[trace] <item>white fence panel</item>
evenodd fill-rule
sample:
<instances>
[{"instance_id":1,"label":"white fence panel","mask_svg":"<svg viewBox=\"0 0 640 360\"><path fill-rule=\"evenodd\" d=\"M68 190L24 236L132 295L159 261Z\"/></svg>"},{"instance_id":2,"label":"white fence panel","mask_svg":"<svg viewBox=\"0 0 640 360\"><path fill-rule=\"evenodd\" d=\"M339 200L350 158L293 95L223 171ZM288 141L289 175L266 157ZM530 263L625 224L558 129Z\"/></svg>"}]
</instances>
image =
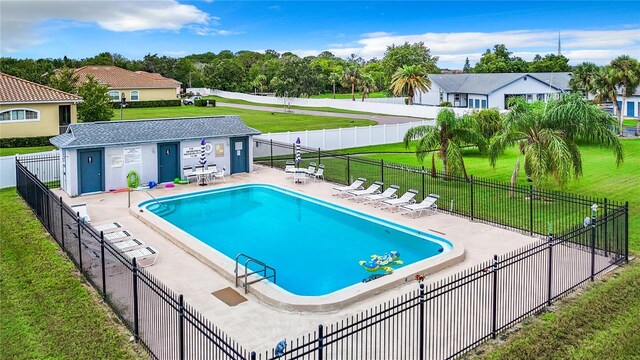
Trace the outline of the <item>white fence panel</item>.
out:
<instances>
[{"instance_id":1,"label":"white fence panel","mask_svg":"<svg viewBox=\"0 0 640 360\"><path fill-rule=\"evenodd\" d=\"M0 189L3 188L13 187L16 186L15 155L5 156L0 157ZM55 154L58 152L55 150L53 151L41 152L37 153L25 154L29 156L34 155L40 155ZM44 179L44 174L40 174L38 167L31 170L33 170L37 176Z\"/></svg>"}]
</instances>

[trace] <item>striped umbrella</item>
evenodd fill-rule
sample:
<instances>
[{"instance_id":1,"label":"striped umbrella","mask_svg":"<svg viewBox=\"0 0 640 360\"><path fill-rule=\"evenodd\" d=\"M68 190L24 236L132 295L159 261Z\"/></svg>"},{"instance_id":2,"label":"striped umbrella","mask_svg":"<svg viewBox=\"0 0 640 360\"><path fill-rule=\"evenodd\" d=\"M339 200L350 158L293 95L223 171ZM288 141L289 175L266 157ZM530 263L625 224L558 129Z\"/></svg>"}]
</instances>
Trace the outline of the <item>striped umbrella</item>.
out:
<instances>
[{"instance_id":1,"label":"striped umbrella","mask_svg":"<svg viewBox=\"0 0 640 360\"><path fill-rule=\"evenodd\" d=\"M200 155L199 162L202 165L206 165L207 162L206 153L205 139L203 138L201 141Z\"/></svg>"},{"instance_id":2,"label":"striped umbrella","mask_svg":"<svg viewBox=\"0 0 640 360\"><path fill-rule=\"evenodd\" d=\"M295 143L295 161L298 166L301 161L301 153L300 138L298 137Z\"/></svg>"}]
</instances>

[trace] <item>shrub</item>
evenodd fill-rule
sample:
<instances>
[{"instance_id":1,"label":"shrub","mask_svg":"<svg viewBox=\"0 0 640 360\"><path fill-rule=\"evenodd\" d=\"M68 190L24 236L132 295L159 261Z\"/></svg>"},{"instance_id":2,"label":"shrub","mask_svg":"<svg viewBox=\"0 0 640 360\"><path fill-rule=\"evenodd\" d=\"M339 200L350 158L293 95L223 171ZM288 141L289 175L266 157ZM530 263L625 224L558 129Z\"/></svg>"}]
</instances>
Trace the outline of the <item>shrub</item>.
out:
<instances>
[{"instance_id":1,"label":"shrub","mask_svg":"<svg viewBox=\"0 0 640 360\"><path fill-rule=\"evenodd\" d=\"M439 104L440 107L452 107L452 103L448 101L444 101Z\"/></svg>"},{"instance_id":2,"label":"shrub","mask_svg":"<svg viewBox=\"0 0 640 360\"><path fill-rule=\"evenodd\" d=\"M176 99L174 100L159 100L143 101L139 101L127 102L126 108L143 108L160 107L164 107L181 106L181 99ZM111 102L113 109L120 109L120 102Z\"/></svg>"},{"instance_id":3,"label":"shrub","mask_svg":"<svg viewBox=\"0 0 640 360\"><path fill-rule=\"evenodd\" d=\"M207 105L208 104L214 107L216 106L216 100L210 99L209 100L205 99L200 99L202 100L196 100L194 101L194 105L197 106L206 107Z\"/></svg>"},{"instance_id":4,"label":"shrub","mask_svg":"<svg viewBox=\"0 0 640 360\"><path fill-rule=\"evenodd\" d=\"M8 138L0 139L0 148L32 147L47 146L51 145L49 139L54 136L42 136L38 137L14 138Z\"/></svg>"}]
</instances>

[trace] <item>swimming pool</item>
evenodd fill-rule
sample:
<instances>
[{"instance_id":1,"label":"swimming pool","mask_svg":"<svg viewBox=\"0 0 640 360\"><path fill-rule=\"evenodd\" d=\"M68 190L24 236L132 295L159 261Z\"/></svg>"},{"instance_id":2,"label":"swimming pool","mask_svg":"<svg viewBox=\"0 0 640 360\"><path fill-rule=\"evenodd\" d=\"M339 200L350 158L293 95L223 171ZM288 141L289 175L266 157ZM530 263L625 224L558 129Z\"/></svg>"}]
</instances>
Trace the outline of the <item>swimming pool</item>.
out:
<instances>
[{"instance_id":1,"label":"swimming pool","mask_svg":"<svg viewBox=\"0 0 640 360\"><path fill-rule=\"evenodd\" d=\"M304 296L320 296L329 294L359 283L371 275L359 262L369 260L372 254L383 254L390 251L397 251L403 264L392 264L392 269L399 269L422 260L451 252L452 244L445 239L272 185L250 184L217 189L209 191L162 198L158 200L169 207L160 208L151 201L144 202L139 205L233 260L241 252L259 260L276 269L277 273L277 286L292 294ZM380 275L386 271L379 270Z\"/></svg>"}]
</instances>

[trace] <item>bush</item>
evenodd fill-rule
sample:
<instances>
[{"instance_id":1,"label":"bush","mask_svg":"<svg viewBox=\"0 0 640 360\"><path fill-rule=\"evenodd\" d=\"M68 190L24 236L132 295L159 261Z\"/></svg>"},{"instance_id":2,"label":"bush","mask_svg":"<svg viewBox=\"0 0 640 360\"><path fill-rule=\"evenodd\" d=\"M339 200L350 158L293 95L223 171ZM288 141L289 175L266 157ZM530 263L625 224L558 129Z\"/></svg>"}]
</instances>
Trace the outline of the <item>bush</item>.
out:
<instances>
[{"instance_id":1,"label":"bush","mask_svg":"<svg viewBox=\"0 0 640 360\"><path fill-rule=\"evenodd\" d=\"M181 102L180 98L175 100L161 100L143 101L139 101L127 102L126 108L142 108L161 107L165 107L180 106ZM113 109L120 109L120 102L111 102Z\"/></svg>"},{"instance_id":2,"label":"bush","mask_svg":"<svg viewBox=\"0 0 640 360\"><path fill-rule=\"evenodd\" d=\"M51 145L49 139L54 136L42 136L38 137L14 138L8 138L0 139L0 148L7 148L28 147L32 147L47 146Z\"/></svg>"},{"instance_id":3,"label":"bush","mask_svg":"<svg viewBox=\"0 0 640 360\"><path fill-rule=\"evenodd\" d=\"M210 99L211 100L202 99L200 100L196 100L194 101L194 105L197 106L206 107L207 105L208 104L214 107L216 106L216 100Z\"/></svg>"},{"instance_id":4,"label":"bush","mask_svg":"<svg viewBox=\"0 0 640 360\"><path fill-rule=\"evenodd\" d=\"M439 104L440 107L452 107L452 103L447 101L444 101Z\"/></svg>"}]
</instances>

